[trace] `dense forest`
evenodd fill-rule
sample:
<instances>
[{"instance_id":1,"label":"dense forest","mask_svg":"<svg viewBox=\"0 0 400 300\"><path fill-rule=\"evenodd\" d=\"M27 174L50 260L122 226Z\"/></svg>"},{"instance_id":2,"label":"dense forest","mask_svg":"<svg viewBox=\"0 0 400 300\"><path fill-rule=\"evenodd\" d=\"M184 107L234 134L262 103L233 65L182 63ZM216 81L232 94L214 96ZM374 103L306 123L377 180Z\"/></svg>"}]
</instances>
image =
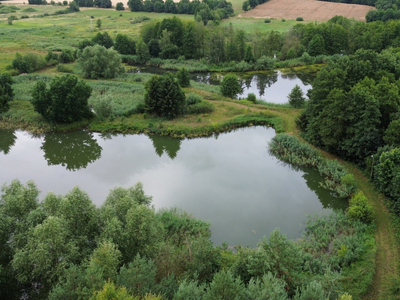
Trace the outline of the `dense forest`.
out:
<instances>
[{"instance_id":1,"label":"dense forest","mask_svg":"<svg viewBox=\"0 0 400 300\"><path fill-rule=\"evenodd\" d=\"M352 299L344 294L351 284L355 293L365 291L373 273L363 274L362 278L354 275L351 283L341 280L344 273L354 271L361 257L373 255L373 232L368 215L362 219L359 214L346 215L341 213L308 220L304 238L298 241L287 240L283 234L275 230L254 249L237 247L235 254L223 247L214 247L210 239L209 224L193 218L185 212L175 208L155 210L151 205L151 198L145 194L140 183L131 188L116 188L111 191L102 205L96 208L86 193L76 187L66 195L47 194L42 202L38 200L39 191L32 181L24 185L16 180L2 187L0 199L0 254L0 299L14 299L25 297L32 299L263 299ZM364 196L360 193L355 198L353 207L357 210Z\"/></svg>"}]
</instances>

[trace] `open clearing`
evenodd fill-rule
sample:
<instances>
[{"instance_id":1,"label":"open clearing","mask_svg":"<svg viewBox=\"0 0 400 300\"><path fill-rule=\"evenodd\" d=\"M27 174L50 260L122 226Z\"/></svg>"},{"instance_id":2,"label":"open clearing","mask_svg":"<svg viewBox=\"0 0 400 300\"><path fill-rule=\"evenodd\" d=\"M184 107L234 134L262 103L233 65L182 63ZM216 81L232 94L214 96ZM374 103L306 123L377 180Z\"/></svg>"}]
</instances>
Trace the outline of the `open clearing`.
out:
<instances>
[{"instance_id":1,"label":"open clearing","mask_svg":"<svg viewBox=\"0 0 400 300\"><path fill-rule=\"evenodd\" d=\"M346 4L312 0L270 0L270 1L260 5L249 11L238 16L241 17L266 18L285 19L296 19L297 17L301 17L306 21L326 21L337 15L343 16L349 18L353 18L359 21L365 21L365 16L369 10L374 9L373 7L364 5Z\"/></svg>"}]
</instances>

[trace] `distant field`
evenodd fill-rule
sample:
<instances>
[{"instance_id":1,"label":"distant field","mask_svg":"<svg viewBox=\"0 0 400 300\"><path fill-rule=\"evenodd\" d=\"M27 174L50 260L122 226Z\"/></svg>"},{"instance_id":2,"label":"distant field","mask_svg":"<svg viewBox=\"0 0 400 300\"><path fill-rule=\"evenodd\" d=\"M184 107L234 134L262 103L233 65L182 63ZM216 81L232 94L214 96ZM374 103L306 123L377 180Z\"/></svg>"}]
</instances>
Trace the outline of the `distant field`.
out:
<instances>
[{"instance_id":1,"label":"distant field","mask_svg":"<svg viewBox=\"0 0 400 300\"><path fill-rule=\"evenodd\" d=\"M337 15L340 15L349 18L353 18L360 21L365 21L365 16L369 10L374 9L372 6L337 3L313 0L272 0L270 1L258 6L254 9L240 15L238 15L243 17L264 18L271 18L282 19L282 18L294 20L298 17L301 17L309 21L326 21Z\"/></svg>"},{"instance_id":2,"label":"distant field","mask_svg":"<svg viewBox=\"0 0 400 300\"><path fill-rule=\"evenodd\" d=\"M223 21L222 24L224 26L229 26L230 22L234 28L240 29L246 31L244 32L253 33L258 30L261 31L271 30L281 32L286 32L290 30L293 26L300 23L294 20L288 20L282 21L282 19L271 19L271 23L265 23L263 18L238 17L234 17Z\"/></svg>"}]
</instances>

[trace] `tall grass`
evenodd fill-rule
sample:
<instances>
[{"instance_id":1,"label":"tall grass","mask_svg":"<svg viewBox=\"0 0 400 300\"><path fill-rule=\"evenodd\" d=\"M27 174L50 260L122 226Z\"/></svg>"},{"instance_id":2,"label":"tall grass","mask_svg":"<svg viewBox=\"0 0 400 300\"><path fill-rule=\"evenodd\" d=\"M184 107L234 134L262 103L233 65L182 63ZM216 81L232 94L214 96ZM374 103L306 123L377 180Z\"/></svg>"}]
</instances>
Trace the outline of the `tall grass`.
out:
<instances>
[{"instance_id":1,"label":"tall grass","mask_svg":"<svg viewBox=\"0 0 400 300\"><path fill-rule=\"evenodd\" d=\"M277 134L270 142L270 153L282 160L291 164L294 168L309 167L316 168L324 179L324 181L320 184L325 188L335 192L340 197L344 198L348 197L356 191L356 184L353 176L346 171L343 166L336 161L324 159L319 152L307 144L302 143L295 137L284 134Z\"/></svg>"}]
</instances>

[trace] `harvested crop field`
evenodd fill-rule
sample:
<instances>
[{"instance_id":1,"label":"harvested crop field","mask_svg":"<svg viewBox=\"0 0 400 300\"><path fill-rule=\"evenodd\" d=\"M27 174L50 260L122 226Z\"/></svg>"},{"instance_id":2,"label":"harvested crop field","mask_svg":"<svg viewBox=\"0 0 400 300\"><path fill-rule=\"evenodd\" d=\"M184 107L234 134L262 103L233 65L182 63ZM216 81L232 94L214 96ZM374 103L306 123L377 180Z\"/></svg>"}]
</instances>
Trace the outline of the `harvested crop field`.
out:
<instances>
[{"instance_id":1,"label":"harvested crop field","mask_svg":"<svg viewBox=\"0 0 400 300\"><path fill-rule=\"evenodd\" d=\"M270 1L260 5L253 9L238 16L241 17L266 18L287 19L296 19L297 17L301 17L306 21L312 20L317 21L326 21L337 15L343 16L349 18L353 18L360 21L365 21L365 16L369 10L374 9L373 7L364 5L346 4L312 0L270 0Z\"/></svg>"}]
</instances>

